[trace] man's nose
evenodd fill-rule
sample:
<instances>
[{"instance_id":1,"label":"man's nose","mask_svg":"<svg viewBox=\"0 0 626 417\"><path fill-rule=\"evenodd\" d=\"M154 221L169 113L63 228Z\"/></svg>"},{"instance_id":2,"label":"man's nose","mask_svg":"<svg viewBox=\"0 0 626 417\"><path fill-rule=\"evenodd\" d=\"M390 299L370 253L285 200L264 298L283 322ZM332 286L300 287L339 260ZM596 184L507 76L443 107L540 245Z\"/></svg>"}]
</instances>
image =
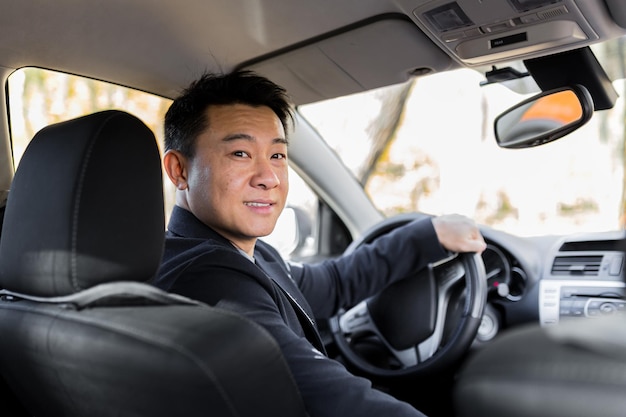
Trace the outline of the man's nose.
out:
<instances>
[{"instance_id":1,"label":"man's nose","mask_svg":"<svg viewBox=\"0 0 626 417\"><path fill-rule=\"evenodd\" d=\"M258 160L255 166L256 172L253 178L253 186L260 187L267 189L274 188L280 184L280 180L274 168L269 160Z\"/></svg>"}]
</instances>

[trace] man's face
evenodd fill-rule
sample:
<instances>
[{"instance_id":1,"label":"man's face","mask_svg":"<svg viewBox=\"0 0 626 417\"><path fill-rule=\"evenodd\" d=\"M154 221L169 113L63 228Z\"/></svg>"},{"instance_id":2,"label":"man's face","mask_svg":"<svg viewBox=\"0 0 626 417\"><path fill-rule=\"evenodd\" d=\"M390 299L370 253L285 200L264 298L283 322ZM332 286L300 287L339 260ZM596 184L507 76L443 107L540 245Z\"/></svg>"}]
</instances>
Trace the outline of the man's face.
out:
<instances>
[{"instance_id":1,"label":"man's face","mask_svg":"<svg viewBox=\"0 0 626 417\"><path fill-rule=\"evenodd\" d=\"M246 252L251 252L257 238L271 233L285 204L288 190L287 144L283 127L277 115L268 107L253 107L241 104L210 106L207 112L209 128L197 137L194 157L188 161L188 180L187 201L189 208L199 219Z\"/></svg>"}]
</instances>

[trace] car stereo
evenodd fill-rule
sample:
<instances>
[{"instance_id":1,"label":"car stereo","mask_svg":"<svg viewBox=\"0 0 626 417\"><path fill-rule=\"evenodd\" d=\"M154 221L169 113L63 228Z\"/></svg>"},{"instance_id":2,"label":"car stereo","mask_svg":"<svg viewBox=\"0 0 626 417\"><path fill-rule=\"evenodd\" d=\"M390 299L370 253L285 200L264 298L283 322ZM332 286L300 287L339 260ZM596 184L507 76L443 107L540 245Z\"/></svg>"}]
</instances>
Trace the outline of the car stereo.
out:
<instances>
[{"instance_id":1,"label":"car stereo","mask_svg":"<svg viewBox=\"0 0 626 417\"><path fill-rule=\"evenodd\" d=\"M586 275L570 275L566 278L556 274L553 269L552 274L540 282L539 302L540 324L545 325L557 324L562 318L577 317L586 317L591 318L614 314L626 313L626 285L622 279L620 267L619 274L607 274L600 279L592 279ZM621 260L623 255L619 254L617 258Z\"/></svg>"},{"instance_id":2,"label":"car stereo","mask_svg":"<svg viewBox=\"0 0 626 417\"><path fill-rule=\"evenodd\" d=\"M626 312L626 286L623 275L624 271L624 253L602 241L578 243L570 242L562 246L549 267L549 273L540 281L539 292L539 302L540 324L545 325L557 324L562 318L579 317L591 318ZM573 249L581 249L581 246L587 249L594 247L601 250L589 250L569 251Z\"/></svg>"}]
</instances>

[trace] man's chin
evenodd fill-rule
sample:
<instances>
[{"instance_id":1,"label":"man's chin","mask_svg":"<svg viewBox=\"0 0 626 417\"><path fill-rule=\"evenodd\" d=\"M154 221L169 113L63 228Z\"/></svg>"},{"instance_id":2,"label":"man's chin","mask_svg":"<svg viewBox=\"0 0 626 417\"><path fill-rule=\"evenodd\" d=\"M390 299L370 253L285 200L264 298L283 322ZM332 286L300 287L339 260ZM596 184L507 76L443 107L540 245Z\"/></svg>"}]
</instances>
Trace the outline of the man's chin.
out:
<instances>
[{"instance_id":1,"label":"man's chin","mask_svg":"<svg viewBox=\"0 0 626 417\"><path fill-rule=\"evenodd\" d=\"M275 228L275 224L269 226L267 225L260 225L260 226L249 229L247 235L252 237L261 238L269 236L274 230Z\"/></svg>"},{"instance_id":2,"label":"man's chin","mask_svg":"<svg viewBox=\"0 0 626 417\"><path fill-rule=\"evenodd\" d=\"M261 232L255 233L255 236L258 238L263 238L269 236L273 231L273 229L270 229L272 230Z\"/></svg>"}]
</instances>

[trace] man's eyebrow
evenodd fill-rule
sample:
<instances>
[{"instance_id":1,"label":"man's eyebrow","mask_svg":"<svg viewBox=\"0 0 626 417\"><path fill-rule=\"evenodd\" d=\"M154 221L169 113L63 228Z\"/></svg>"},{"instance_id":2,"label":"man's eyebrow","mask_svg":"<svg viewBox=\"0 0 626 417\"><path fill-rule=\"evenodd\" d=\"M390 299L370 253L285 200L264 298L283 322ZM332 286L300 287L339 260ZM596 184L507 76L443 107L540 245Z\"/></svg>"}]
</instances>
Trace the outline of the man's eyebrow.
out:
<instances>
[{"instance_id":1,"label":"man's eyebrow","mask_svg":"<svg viewBox=\"0 0 626 417\"><path fill-rule=\"evenodd\" d=\"M241 133L236 133L234 134L230 134L226 136L221 140L224 142L229 142L237 140L239 140L254 141L255 139L251 136L247 134Z\"/></svg>"},{"instance_id":2,"label":"man's eyebrow","mask_svg":"<svg viewBox=\"0 0 626 417\"><path fill-rule=\"evenodd\" d=\"M236 134L231 134L226 136L221 140L224 142L229 142L239 140L243 140L252 142L256 140L253 136L243 133L234 133ZM281 144L288 145L288 140L284 138L276 138L271 141L275 144Z\"/></svg>"}]
</instances>

